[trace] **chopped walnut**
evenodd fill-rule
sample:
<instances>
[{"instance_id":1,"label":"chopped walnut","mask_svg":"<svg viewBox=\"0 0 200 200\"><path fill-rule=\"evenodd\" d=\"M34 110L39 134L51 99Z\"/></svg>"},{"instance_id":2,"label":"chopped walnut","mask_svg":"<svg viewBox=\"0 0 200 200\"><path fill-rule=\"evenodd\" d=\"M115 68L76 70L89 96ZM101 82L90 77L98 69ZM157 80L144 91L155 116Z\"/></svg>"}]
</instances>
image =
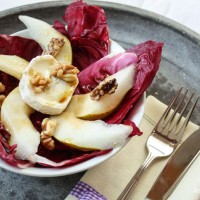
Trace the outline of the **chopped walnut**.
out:
<instances>
[{"instance_id":1,"label":"chopped walnut","mask_svg":"<svg viewBox=\"0 0 200 200\"><path fill-rule=\"evenodd\" d=\"M4 94L0 94L0 108L2 104L5 99L6 98ZM1 81L0 84L0 93L3 93L5 91L5 87L2 83Z\"/></svg>"},{"instance_id":2,"label":"chopped walnut","mask_svg":"<svg viewBox=\"0 0 200 200\"><path fill-rule=\"evenodd\" d=\"M75 67L72 65L63 65L61 64L59 65L52 70L51 75L54 76L55 76L65 81L73 84L77 82L77 75L79 72L79 70Z\"/></svg>"},{"instance_id":3,"label":"chopped walnut","mask_svg":"<svg viewBox=\"0 0 200 200\"><path fill-rule=\"evenodd\" d=\"M41 138L41 142L44 147L49 150L53 150L55 147L55 143L52 137L55 131L57 125L56 121L48 118L45 118L42 122L42 127Z\"/></svg>"},{"instance_id":4,"label":"chopped walnut","mask_svg":"<svg viewBox=\"0 0 200 200\"><path fill-rule=\"evenodd\" d=\"M65 42L63 38L52 38L50 41L50 42L47 47L48 49L41 54L44 55L51 55L55 57L58 53L59 51L63 46Z\"/></svg>"},{"instance_id":5,"label":"chopped walnut","mask_svg":"<svg viewBox=\"0 0 200 200\"><path fill-rule=\"evenodd\" d=\"M115 78L112 79L108 80L106 80L106 79L93 89L90 93L90 98L93 100L98 100L103 96L106 94L113 94L117 88L118 86L118 85Z\"/></svg>"},{"instance_id":6,"label":"chopped walnut","mask_svg":"<svg viewBox=\"0 0 200 200\"><path fill-rule=\"evenodd\" d=\"M39 74L35 73L33 77L32 77L30 81L32 85L35 92L38 93L42 92L43 89L48 86L48 85L51 81L50 78L46 78Z\"/></svg>"},{"instance_id":7,"label":"chopped walnut","mask_svg":"<svg viewBox=\"0 0 200 200\"><path fill-rule=\"evenodd\" d=\"M4 92L5 91L5 87L2 83L1 81L0 84L0 92Z\"/></svg>"},{"instance_id":8,"label":"chopped walnut","mask_svg":"<svg viewBox=\"0 0 200 200\"><path fill-rule=\"evenodd\" d=\"M5 95L0 95L0 108L1 106L3 103L3 102L5 99L6 98Z\"/></svg>"}]
</instances>

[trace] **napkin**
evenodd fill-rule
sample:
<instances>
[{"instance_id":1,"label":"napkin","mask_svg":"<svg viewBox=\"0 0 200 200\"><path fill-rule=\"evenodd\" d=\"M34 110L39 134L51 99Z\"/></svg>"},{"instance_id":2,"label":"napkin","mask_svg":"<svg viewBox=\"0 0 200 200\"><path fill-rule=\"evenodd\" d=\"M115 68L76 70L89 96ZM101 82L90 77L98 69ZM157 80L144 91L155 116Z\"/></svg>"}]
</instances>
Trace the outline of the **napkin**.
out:
<instances>
[{"instance_id":1,"label":"napkin","mask_svg":"<svg viewBox=\"0 0 200 200\"><path fill-rule=\"evenodd\" d=\"M84 200L106 200L104 199L112 200L116 200L117 198L145 159L147 155L146 142L154 127L163 113L167 106L162 103L152 96L149 96L146 101L144 116L140 125L140 129L144 134L141 136L134 136L127 144L124 148L123 148L116 154L108 160L88 170L66 198L64 200L75 200L79 199ZM181 181L181 182L168 199L186 199L195 200L200 199L200 181L196 178L197 185L194 185L195 177L200 177L195 174L199 171L200 161L200 155L193 164L188 172ZM140 180L135 191L134 191L130 199L139 200L144 200L154 182L166 164L170 157L166 158L161 158L154 161L143 175ZM198 129L198 126L190 122L188 125L181 143L194 131ZM191 177L185 177L191 171L195 171L192 176L193 187L191 192L191 185L188 192L190 195L185 198L189 183L191 183Z\"/></svg>"}]
</instances>

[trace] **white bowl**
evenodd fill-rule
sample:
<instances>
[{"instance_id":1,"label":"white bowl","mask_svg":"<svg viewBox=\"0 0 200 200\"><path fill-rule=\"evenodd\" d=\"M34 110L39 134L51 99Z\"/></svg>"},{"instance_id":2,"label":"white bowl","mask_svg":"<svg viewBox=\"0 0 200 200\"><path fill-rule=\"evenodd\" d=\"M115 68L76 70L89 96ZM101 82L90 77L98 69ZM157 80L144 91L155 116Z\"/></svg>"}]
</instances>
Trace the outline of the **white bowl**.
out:
<instances>
[{"instance_id":1,"label":"white bowl","mask_svg":"<svg viewBox=\"0 0 200 200\"><path fill-rule=\"evenodd\" d=\"M47 168L31 167L23 169L18 168L10 165L6 163L2 160L0 158L0 167L15 173L32 176L41 177L55 177L73 174L83 171L84 171L99 164L108 159L119 151L124 145L122 146L114 148L111 152L110 152L106 154L92 158L88 160L74 165L61 168ZM133 121L138 127L142 119L144 111L144 107L146 95L145 92L140 99L137 102L132 110L128 116L128 119L132 121ZM116 52L123 52L124 50L120 45L113 41L111 41L111 53ZM29 35L27 30L23 30L12 35L23 36L21 37L31 38Z\"/></svg>"}]
</instances>

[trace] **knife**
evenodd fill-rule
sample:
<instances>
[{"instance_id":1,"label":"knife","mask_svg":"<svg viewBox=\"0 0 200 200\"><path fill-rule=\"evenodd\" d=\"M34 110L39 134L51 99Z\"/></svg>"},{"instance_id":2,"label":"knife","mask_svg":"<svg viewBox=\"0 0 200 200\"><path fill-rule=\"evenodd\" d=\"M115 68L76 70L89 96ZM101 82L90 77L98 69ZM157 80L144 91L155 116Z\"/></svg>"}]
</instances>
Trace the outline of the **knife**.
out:
<instances>
[{"instance_id":1,"label":"knife","mask_svg":"<svg viewBox=\"0 0 200 200\"><path fill-rule=\"evenodd\" d=\"M185 140L175 152L171 158L168 162L166 166L161 173L152 187L145 200L163 200L167 198L172 192L175 188L187 170L200 153L200 129L196 131Z\"/></svg>"}]
</instances>

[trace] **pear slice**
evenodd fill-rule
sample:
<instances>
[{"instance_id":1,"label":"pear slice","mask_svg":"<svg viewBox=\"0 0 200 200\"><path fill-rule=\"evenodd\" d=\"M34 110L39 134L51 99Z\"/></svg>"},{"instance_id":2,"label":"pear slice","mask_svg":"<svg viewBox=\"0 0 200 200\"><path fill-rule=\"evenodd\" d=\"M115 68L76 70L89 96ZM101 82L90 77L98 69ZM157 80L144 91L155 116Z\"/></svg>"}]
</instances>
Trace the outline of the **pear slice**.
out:
<instances>
[{"instance_id":1,"label":"pear slice","mask_svg":"<svg viewBox=\"0 0 200 200\"><path fill-rule=\"evenodd\" d=\"M107 124L100 120L95 120L93 119L104 117L113 111L121 102L125 95L133 86L134 69L135 69L134 65L131 65L105 79L111 79L115 78L118 84L118 86L114 93L110 95L107 94L105 95L97 101L91 99L89 94L78 95L74 95L65 111L61 115L49 117L57 122L57 126L53 136L59 141L69 146L80 149L85 150L107 149L124 144L127 139L128 135L132 132L132 127L127 125L119 124ZM91 121L80 119L80 117L94 120L95 121Z\"/></svg>"},{"instance_id":2,"label":"pear slice","mask_svg":"<svg viewBox=\"0 0 200 200\"><path fill-rule=\"evenodd\" d=\"M53 115L60 114L67 106L73 94L78 82L77 73L73 74L67 73L66 76L73 76L73 82L68 82L63 76L63 79L52 75L52 71L61 66L58 62L53 56L49 55L45 55L41 56L37 56L36 58L32 59L25 71L20 81L19 86L21 96L24 101L30 106L36 110L42 113ZM78 71L75 67L71 66L73 70Z\"/></svg>"},{"instance_id":3,"label":"pear slice","mask_svg":"<svg viewBox=\"0 0 200 200\"><path fill-rule=\"evenodd\" d=\"M18 79L21 79L23 73L27 66L28 66L29 62L27 61L26 60L14 55L0 55L0 71L2 71Z\"/></svg>"},{"instance_id":4,"label":"pear slice","mask_svg":"<svg viewBox=\"0 0 200 200\"><path fill-rule=\"evenodd\" d=\"M64 39L64 45L60 50L56 56L56 58L60 63L65 64L71 64L72 62L72 51L70 42L64 35L60 33L47 23L41 20L27 16L22 16L22 14L19 18L26 26L28 29L30 36L36 41L40 44L44 51L48 50L48 45L49 45L52 38Z\"/></svg>"},{"instance_id":5,"label":"pear slice","mask_svg":"<svg viewBox=\"0 0 200 200\"><path fill-rule=\"evenodd\" d=\"M40 133L36 130L32 124L32 123L29 118L30 114L35 111L34 110L26 104L23 101L19 92L19 88L17 87L10 93L4 101L1 108L1 120L6 129L11 135L10 142L9 140L10 145L17 144L16 153L16 157L20 159L26 159L31 160L31 156L35 154L38 150L38 147L40 143Z\"/></svg>"},{"instance_id":6,"label":"pear slice","mask_svg":"<svg viewBox=\"0 0 200 200\"><path fill-rule=\"evenodd\" d=\"M90 93L83 95L77 95L73 97L75 99L72 101L76 101L78 103L74 103L74 107L76 116L79 118L89 120L103 119L113 112L119 105L128 91L133 87L134 73L135 65L131 65L127 67L108 77L103 81L108 80L115 78L118 85L118 86L114 93L112 94L106 94L103 96L98 100L92 100L90 97Z\"/></svg>"},{"instance_id":7,"label":"pear slice","mask_svg":"<svg viewBox=\"0 0 200 200\"><path fill-rule=\"evenodd\" d=\"M53 136L60 142L78 149L85 150L100 150L113 148L120 145L124 144L127 139L128 135L132 132L132 127L127 125L119 124L107 124L101 120L91 121L84 120L76 118L75 114L65 111L69 109L67 109L60 115L49 118L57 121L57 126Z\"/></svg>"}]
</instances>

